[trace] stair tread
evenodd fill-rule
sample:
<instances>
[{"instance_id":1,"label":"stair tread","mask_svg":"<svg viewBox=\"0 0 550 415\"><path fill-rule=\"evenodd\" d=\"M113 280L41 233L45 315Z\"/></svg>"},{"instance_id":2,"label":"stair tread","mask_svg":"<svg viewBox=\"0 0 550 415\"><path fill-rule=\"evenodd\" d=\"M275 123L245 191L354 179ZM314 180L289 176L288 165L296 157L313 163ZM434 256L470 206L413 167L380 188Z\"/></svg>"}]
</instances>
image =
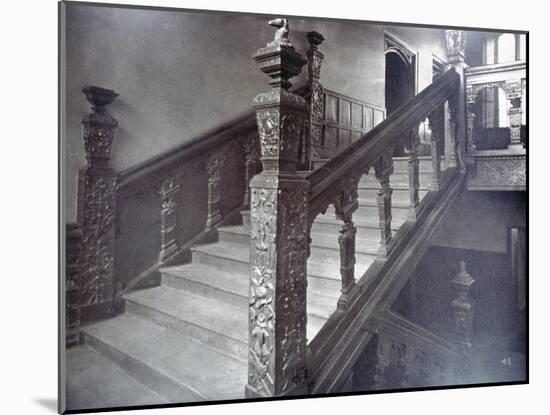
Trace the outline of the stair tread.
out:
<instances>
[{"instance_id":1,"label":"stair tread","mask_svg":"<svg viewBox=\"0 0 550 415\"><path fill-rule=\"evenodd\" d=\"M199 264L186 264L177 266L163 268L162 271L180 278L190 279L194 281L226 290L242 297L242 307L246 308L248 304L249 278L247 274L243 274L236 272L229 272L221 271L215 268ZM328 317L334 311L334 307L329 306L328 304L336 304L337 297L332 296L314 291L308 298L308 314L313 314L320 317ZM187 294L188 295L203 298L201 295Z\"/></svg>"},{"instance_id":2,"label":"stair tread","mask_svg":"<svg viewBox=\"0 0 550 415\"><path fill-rule=\"evenodd\" d=\"M375 199L363 198L359 198L358 201L360 207L374 207L378 208L378 205L376 200ZM393 208L402 209L408 209L410 206L410 204L406 202L401 202L392 200L392 210Z\"/></svg>"},{"instance_id":3,"label":"stair tread","mask_svg":"<svg viewBox=\"0 0 550 415\"><path fill-rule=\"evenodd\" d=\"M129 300L170 315L176 318L205 328L236 340L245 340L248 327L248 320L242 309L230 305L216 300L195 295L179 290L163 286L159 286L126 294L125 299Z\"/></svg>"},{"instance_id":4,"label":"stair tread","mask_svg":"<svg viewBox=\"0 0 550 415\"><path fill-rule=\"evenodd\" d=\"M190 263L188 264L179 265L161 268L161 272L170 274L177 277L187 279L199 283L217 288L235 294L247 296L249 281L248 275L244 275L240 273L217 269L203 264Z\"/></svg>"},{"instance_id":5,"label":"stair tread","mask_svg":"<svg viewBox=\"0 0 550 415\"><path fill-rule=\"evenodd\" d=\"M362 227L375 229L379 230L379 223L378 218L367 218L353 214L353 221L356 227ZM331 224L341 224L342 221L331 215L318 215L314 222L320 223ZM392 229L396 230L405 222L405 218L392 218Z\"/></svg>"},{"instance_id":6,"label":"stair tread","mask_svg":"<svg viewBox=\"0 0 550 415\"><path fill-rule=\"evenodd\" d=\"M83 327L83 331L89 335L180 383L184 386L196 391L206 399L234 399L243 397L243 385L246 381L247 371L247 364L226 356L191 340L175 332L135 316L126 313L119 316Z\"/></svg>"},{"instance_id":7,"label":"stair tread","mask_svg":"<svg viewBox=\"0 0 550 415\"><path fill-rule=\"evenodd\" d=\"M245 263L249 263L249 252L245 245L226 242L216 242L218 243L195 246L191 250L199 252ZM339 258L335 258L335 260L330 262L320 262L311 258L308 262L308 274L319 277L340 280L340 271Z\"/></svg>"},{"instance_id":8,"label":"stair tread","mask_svg":"<svg viewBox=\"0 0 550 415\"><path fill-rule=\"evenodd\" d=\"M169 403L169 401L151 389L128 374L117 365L94 349L85 344L67 349L66 355L67 391L67 407L71 409L86 409L117 406L126 406L145 405Z\"/></svg>"}]
</instances>

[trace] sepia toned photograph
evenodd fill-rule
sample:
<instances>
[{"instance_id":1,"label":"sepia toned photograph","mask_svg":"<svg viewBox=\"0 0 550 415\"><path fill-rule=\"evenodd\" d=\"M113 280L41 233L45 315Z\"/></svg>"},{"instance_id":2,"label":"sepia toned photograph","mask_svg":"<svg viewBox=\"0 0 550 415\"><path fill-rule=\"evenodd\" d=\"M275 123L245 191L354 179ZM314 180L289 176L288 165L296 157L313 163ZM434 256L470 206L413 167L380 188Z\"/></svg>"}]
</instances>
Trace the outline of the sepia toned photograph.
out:
<instances>
[{"instance_id":1,"label":"sepia toned photograph","mask_svg":"<svg viewBox=\"0 0 550 415\"><path fill-rule=\"evenodd\" d=\"M528 125L528 31L321 18L60 1L59 5L60 273L59 413L295 398L528 383L527 171Z\"/></svg>"}]
</instances>

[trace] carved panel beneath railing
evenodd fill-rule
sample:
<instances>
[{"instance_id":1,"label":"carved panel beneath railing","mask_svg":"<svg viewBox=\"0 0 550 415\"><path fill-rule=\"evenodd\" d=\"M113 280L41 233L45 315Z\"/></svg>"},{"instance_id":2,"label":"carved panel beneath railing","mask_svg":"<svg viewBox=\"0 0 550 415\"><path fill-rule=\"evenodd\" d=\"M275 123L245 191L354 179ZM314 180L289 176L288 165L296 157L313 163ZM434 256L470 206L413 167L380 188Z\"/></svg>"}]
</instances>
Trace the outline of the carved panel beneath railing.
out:
<instances>
[{"instance_id":1,"label":"carved panel beneath railing","mask_svg":"<svg viewBox=\"0 0 550 415\"><path fill-rule=\"evenodd\" d=\"M501 191L505 190L516 191L525 191L527 183L526 176L526 154L509 154L508 150L502 151L489 151L470 153L467 162L468 169L467 182L467 186L468 190L488 190Z\"/></svg>"}]
</instances>

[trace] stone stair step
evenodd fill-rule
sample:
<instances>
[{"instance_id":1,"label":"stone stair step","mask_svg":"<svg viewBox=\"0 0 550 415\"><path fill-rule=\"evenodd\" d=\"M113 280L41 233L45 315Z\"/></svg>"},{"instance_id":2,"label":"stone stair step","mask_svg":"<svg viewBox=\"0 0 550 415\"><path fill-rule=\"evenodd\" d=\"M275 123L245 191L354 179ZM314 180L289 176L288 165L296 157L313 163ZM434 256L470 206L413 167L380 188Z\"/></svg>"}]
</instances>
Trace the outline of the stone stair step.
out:
<instances>
[{"instance_id":1,"label":"stone stair step","mask_svg":"<svg viewBox=\"0 0 550 415\"><path fill-rule=\"evenodd\" d=\"M402 185L397 188L392 185L392 205L399 204L408 204L410 197L409 191L408 187L404 188ZM366 201L370 203L376 203L377 199L377 194L379 187L370 186L368 187L358 189L359 201L360 204ZM426 188L422 188L418 190L420 199L422 199L430 190Z\"/></svg>"},{"instance_id":2,"label":"stone stair step","mask_svg":"<svg viewBox=\"0 0 550 415\"><path fill-rule=\"evenodd\" d=\"M238 308L244 313L248 311L249 278L248 274L240 274L232 272L226 272L213 268L197 264L187 264L160 269L163 275L163 285L172 289L184 291L193 295L208 299L214 299ZM335 291L323 290L310 290L308 297L312 305L308 309L308 315L328 319L327 310L331 309L325 303L336 303L340 291L339 287Z\"/></svg>"},{"instance_id":3,"label":"stone stair step","mask_svg":"<svg viewBox=\"0 0 550 415\"><path fill-rule=\"evenodd\" d=\"M162 278L162 285L171 288L188 292L188 293L206 298L210 298L215 299L236 307L243 308L247 308L247 300L249 285L249 275L236 272L232 272L232 270L222 270L199 264L191 263L187 264L161 268Z\"/></svg>"},{"instance_id":4,"label":"stone stair step","mask_svg":"<svg viewBox=\"0 0 550 415\"><path fill-rule=\"evenodd\" d=\"M353 215L353 221L357 229L357 235L362 238L377 241L380 239L380 233L378 217L379 216L366 218L358 215ZM334 215L325 214L317 216L312 227L312 232L327 233L337 235L342 224L342 222L334 217ZM405 221L405 217L393 217L392 213L392 229L397 230Z\"/></svg>"},{"instance_id":5,"label":"stone stair step","mask_svg":"<svg viewBox=\"0 0 550 415\"><path fill-rule=\"evenodd\" d=\"M248 273L249 269L249 252L244 245L223 242L218 243L196 246L192 248L193 254L193 262L209 266L223 270L231 269L236 272L243 273ZM337 262L331 263L319 263L310 260L308 263L308 277L319 278L325 278L335 280L339 280L339 265Z\"/></svg>"},{"instance_id":6,"label":"stone stair step","mask_svg":"<svg viewBox=\"0 0 550 415\"><path fill-rule=\"evenodd\" d=\"M66 356L67 407L73 410L82 410L126 406L148 405L170 403L168 400L131 376L99 352L85 344L67 349Z\"/></svg>"},{"instance_id":7,"label":"stone stair step","mask_svg":"<svg viewBox=\"0 0 550 415\"><path fill-rule=\"evenodd\" d=\"M246 361L248 347L247 342L248 324L247 309L235 307L212 298L208 299L164 286L160 286L130 293L125 296L127 312L135 314L152 321L161 326L178 332L193 339L216 348L220 353L224 353L232 357Z\"/></svg>"},{"instance_id":8,"label":"stone stair step","mask_svg":"<svg viewBox=\"0 0 550 415\"><path fill-rule=\"evenodd\" d=\"M84 340L92 347L115 362L126 372L171 402L185 402L227 399L244 399L244 386L247 378L247 364L229 357L179 334L129 313L125 313L119 316L83 327Z\"/></svg>"}]
</instances>

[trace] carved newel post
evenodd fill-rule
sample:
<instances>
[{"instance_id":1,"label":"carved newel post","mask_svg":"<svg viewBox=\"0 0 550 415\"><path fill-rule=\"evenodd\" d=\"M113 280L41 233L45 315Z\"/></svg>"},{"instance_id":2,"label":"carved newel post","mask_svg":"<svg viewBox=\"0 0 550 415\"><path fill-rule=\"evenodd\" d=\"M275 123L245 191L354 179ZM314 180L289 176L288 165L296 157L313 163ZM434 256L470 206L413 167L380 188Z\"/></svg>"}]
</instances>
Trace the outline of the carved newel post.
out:
<instances>
[{"instance_id":1,"label":"carved newel post","mask_svg":"<svg viewBox=\"0 0 550 415\"><path fill-rule=\"evenodd\" d=\"M464 31L458 30L447 30L446 34L448 57L449 64L460 75L460 84L457 93L449 101L451 115L449 119L450 145L445 146L445 154L446 162L448 159L447 167L452 167L457 157L461 173L466 171L465 157L466 149L466 136L465 79L464 71L465 69L465 48L466 40Z\"/></svg>"},{"instance_id":2,"label":"carved newel post","mask_svg":"<svg viewBox=\"0 0 550 415\"><path fill-rule=\"evenodd\" d=\"M308 61L308 73L311 92L310 99L310 109L308 139L306 150L306 165L313 170L313 162L320 160L320 149L322 142L323 101L323 87L320 81L320 77L321 67L324 56L317 47L324 41L324 37L316 31L307 32L307 37L310 47L307 53Z\"/></svg>"},{"instance_id":3,"label":"carved newel post","mask_svg":"<svg viewBox=\"0 0 550 415\"><path fill-rule=\"evenodd\" d=\"M261 397L303 394L307 392L306 347L306 277L308 234L308 182L296 173L299 143L304 132L307 113L307 104L304 99L288 91L291 84L288 80L299 73L306 61L294 49L288 38L288 23L286 19L275 19L269 23L278 27L274 40L256 52L253 57L263 72L270 76L271 91L259 94L254 100L259 133L263 171L251 180L251 225L249 323L249 365L246 397Z\"/></svg>"},{"instance_id":4,"label":"carved newel post","mask_svg":"<svg viewBox=\"0 0 550 415\"><path fill-rule=\"evenodd\" d=\"M462 261L460 264L460 269L458 273L451 281L456 295L455 299L451 302L455 340L457 344L464 356L459 363L459 375L466 376L471 368L471 339L473 332L473 303L470 297L470 290L472 285L475 281L466 270L466 263Z\"/></svg>"},{"instance_id":5,"label":"carved newel post","mask_svg":"<svg viewBox=\"0 0 550 415\"><path fill-rule=\"evenodd\" d=\"M117 174L109 165L115 128L118 124L115 118L104 108L113 102L118 95L114 91L97 87L87 87L83 91L87 99L92 105L92 112L82 119L87 165L79 171L79 196L78 219L82 232L80 259L81 273L79 288L82 322L108 317L113 314L114 285L115 213Z\"/></svg>"}]
</instances>

